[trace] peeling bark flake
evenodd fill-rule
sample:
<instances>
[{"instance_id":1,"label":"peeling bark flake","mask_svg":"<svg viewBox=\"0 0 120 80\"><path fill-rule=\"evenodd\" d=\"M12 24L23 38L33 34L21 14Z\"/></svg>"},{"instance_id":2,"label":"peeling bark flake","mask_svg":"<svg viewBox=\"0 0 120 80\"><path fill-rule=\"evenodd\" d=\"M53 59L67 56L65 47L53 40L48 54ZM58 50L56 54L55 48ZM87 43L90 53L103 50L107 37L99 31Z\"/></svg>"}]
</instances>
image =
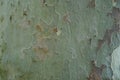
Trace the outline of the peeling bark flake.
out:
<instances>
[{"instance_id":1,"label":"peeling bark flake","mask_svg":"<svg viewBox=\"0 0 120 80\"><path fill-rule=\"evenodd\" d=\"M104 35L103 39L99 39L98 42L96 51L98 51L102 46L104 42L108 42L107 43L109 46L111 42L111 37L114 32L119 32L120 28L118 24L115 24L111 29L107 29Z\"/></svg>"},{"instance_id":2,"label":"peeling bark flake","mask_svg":"<svg viewBox=\"0 0 120 80\"><path fill-rule=\"evenodd\" d=\"M102 80L102 72L103 70L106 66L102 64L101 67L97 67L95 61L92 61L92 70L88 78L88 80Z\"/></svg>"},{"instance_id":3,"label":"peeling bark flake","mask_svg":"<svg viewBox=\"0 0 120 80\"><path fill-rule=\"evenodd\" d=\"M107 14L109 16L110 15L113 19L118 20L120 19L120 9L115 7L113 7L112 10L112 12Z\"/></svg>"}]
</instances>

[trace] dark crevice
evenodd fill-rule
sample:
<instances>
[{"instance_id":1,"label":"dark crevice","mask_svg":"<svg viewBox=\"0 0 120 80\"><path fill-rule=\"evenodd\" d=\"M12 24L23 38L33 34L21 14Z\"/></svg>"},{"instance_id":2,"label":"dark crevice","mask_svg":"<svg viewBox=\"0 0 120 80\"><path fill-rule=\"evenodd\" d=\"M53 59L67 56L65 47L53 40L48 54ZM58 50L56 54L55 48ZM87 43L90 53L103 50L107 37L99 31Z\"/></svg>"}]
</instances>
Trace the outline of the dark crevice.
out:
<instances>
[{"instance_id":1,"label":"dark crevice","mask_svg":"<svg viewBox=\"0 0 120 80\"><path fill-rule=\"evenodd\" d=\"M4 21L4 17L2 15L0 21L3 22Z\"/></svg>"},{"instance_id":2,"label":"dark crevice","mask_svg":"<svg viewBox=\"0 0 120 80\"><path fill-rule=\"evenodd\" d=\"M27 11L23 11L23 16L27 16L27 14L28 16Z\"/></svg>"},{"instance_id":3,"label":"dark crevice","mask_svg":"<svg viewBox=\"0 0 120 80\"><path fill-rule=\"evenodd\" d=\"M3 1L1 1L1 7L3 5Z\"/></svg>"},{"instance_id":4,"label":"dark crevice","mask_svg":"<svg viewBox=\"0 0 120 80\"><path fill-rule=\"evenodd\" d=\"M9 18L10 22L12 22L13 16L11 14Z\"/></svg>"},{"instance_id":5,"label":"dark crevice","mask_svg":"<svg viewBox=\"0 0 120 80\"><path fill-rule=\"evenodd\" d=\"M18 1L18 5L20 5L20 1Z\"/></svg>"},{"instance_id":6,"label":"dark crevice","mask_svg":"<svg viewBox=\"0 0 120 80\"><path fill-rule=\"evenodd\" d=\"M10 3L11 7L15 7L15 6L12 2L11 5Z\"/></svg>"}]
</instances>

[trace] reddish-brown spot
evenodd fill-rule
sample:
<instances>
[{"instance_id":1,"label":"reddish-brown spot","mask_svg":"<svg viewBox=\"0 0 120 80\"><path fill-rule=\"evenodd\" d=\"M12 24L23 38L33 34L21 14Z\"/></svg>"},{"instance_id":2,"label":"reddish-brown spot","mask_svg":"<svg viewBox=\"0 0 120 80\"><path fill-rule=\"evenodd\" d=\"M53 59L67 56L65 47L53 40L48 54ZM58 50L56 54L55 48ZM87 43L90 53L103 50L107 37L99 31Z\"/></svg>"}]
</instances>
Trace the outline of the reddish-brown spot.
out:
<instances>
[{"instance_id":1,"label":"reddish-brown spot","mask_svg":"<svg viewBox=\"0 0 120 80\"><path fill-rule=\"evenodd\" d=\"M37 24L36 27L36 29L40 32L44 31L43 30L40 24Z\"/></svg>"},{"instance_id":2,"label":"reddish-brown spot","mask_svg":"<svg viewBox=\"0 0 120 80\"><path fill-rule=\"evenodd\" d=\"M53 32L56 32L54 33L58 32L58 30L56 26L54 29L53 27Z\"/></svg>"}]
</instances>

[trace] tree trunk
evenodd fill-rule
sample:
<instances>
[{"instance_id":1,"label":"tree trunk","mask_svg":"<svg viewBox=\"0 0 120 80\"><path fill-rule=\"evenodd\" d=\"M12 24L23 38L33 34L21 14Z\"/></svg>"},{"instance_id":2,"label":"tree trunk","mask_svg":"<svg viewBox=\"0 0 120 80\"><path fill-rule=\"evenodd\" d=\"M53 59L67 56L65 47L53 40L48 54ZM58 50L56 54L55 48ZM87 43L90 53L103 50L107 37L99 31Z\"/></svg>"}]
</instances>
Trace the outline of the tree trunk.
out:
<instances>
[{"instance_id":1,"label":"tree trunk","mask_svg":"<svg viewBox=\"0 0 120 80\"><path fill-rule=\"evenodd\" d=\"M119 1L111 0L0 0L0 80L113 80L120 80L120 62L119 58L120 56L119 52L120 52L119 46L120 42L119 27ZM91 62L96 62L92 64Z\"/></svg>"}]
</instances>

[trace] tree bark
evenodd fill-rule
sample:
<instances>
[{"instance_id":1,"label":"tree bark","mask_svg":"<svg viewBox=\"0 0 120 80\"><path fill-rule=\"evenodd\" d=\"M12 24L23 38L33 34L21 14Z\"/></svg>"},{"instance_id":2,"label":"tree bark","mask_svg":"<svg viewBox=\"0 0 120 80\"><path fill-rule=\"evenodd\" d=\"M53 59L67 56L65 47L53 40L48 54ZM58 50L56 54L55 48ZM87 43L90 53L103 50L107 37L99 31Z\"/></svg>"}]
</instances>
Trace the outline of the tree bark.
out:
<instances>
[{"instance_id":1,"label":"tree bark","mask_svg":"<svg viewBox=\"0 0 120 80\"><path fill-rule=\"evenodd\" d=\"M111 0L0 0L0 80L88 80L120 80L119 74L120 72L119 67L120 63L119 58L119 47L120 42L119 27L119 1Z\"/></svg>"}]
</instances>

